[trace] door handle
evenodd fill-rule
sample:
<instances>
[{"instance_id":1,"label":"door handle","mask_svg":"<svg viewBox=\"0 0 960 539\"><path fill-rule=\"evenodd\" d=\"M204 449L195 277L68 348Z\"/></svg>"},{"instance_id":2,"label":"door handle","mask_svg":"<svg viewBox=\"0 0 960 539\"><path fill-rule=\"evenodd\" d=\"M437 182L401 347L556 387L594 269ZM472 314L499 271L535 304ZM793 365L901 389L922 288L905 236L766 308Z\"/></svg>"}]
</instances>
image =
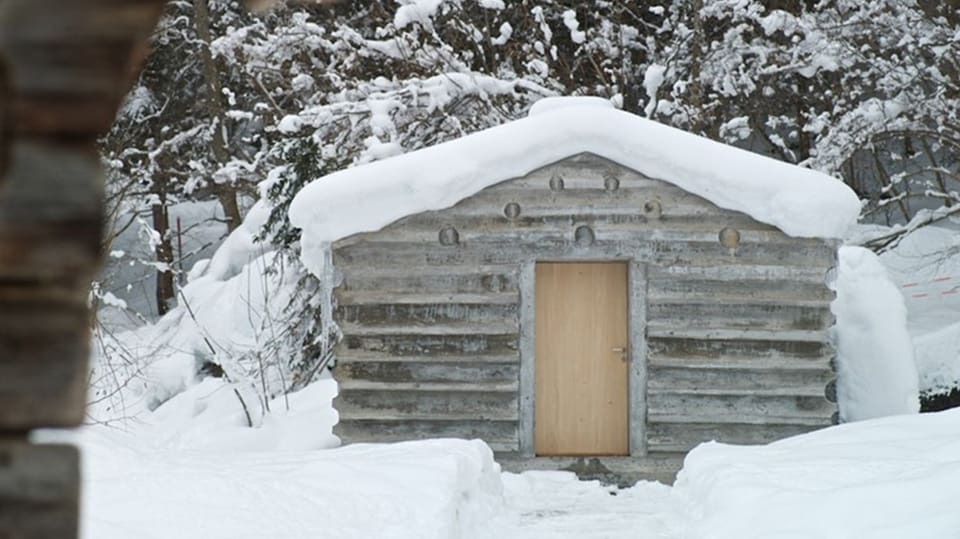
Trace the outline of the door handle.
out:
<instances>
[{"instance_id":1,"label":"door handle","mask_svg":"<svg viewBox=\"0 0 960 539\"><path fill-rule=\"evenodd\" d=\"M628 349L625 347L615 347L611 349L611 351L620 355L620 359L624 362L628 362Z\"/></svg>"}]
</instances>

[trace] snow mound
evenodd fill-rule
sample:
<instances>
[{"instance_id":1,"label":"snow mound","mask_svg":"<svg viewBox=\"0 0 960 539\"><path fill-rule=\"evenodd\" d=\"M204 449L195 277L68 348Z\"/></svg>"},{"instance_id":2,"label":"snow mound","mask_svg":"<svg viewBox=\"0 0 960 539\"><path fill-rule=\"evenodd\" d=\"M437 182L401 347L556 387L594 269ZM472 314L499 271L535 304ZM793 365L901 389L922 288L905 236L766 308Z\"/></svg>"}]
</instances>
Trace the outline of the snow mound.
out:
<instances>
[{"instance_id":1,"label":"snow mound","mask_svg":"<svg viewBox=\"0 0 960 539\"><path fill-rule=\"evenodd\" d=\"M524 175L536 169L586 151L632 168L650 177L668 181L723 208L744 212L761 222L771 224L796 237L841 238L856 221L861 206L855 194L840 181L813 170L801 168L687 133L611 107L584 106L581 97L562 107L563 100L549 101L534 115L421 150L339 171L309 183L293 200L289 213L292 224L303 230L303 259L309 269L319 272L325 244L355 233L377 230L407 215L446 208L495 183Z\"/></svg>"},{"instance_id":2,"label":"snow mound","mask_svg":"<svg viewBox=\"0 0 960 539\"><path fill-rule=\"evenodd\" d=\"M614 108L611 102L604 98L593 96L576 96L572 97L549 97L541 99L533 104L528 112L528 118L549 112L555 111L562 108L581 107L591 107L605 109L612 109Z\"/></svg>"},{"instance_id":3,"label":"snow mound","mask_svg":"<svg viewBox=\"0 0 960 539\"><path fill-rule=\"evenodd\" d=\"M960 238L955 227L926 226L911 233L893 250L885 253L880 257L903 294L907 309L908 328L913 338L921 391L935 393L947 391L960 385L960 322L957 315L960 311Z\"/></svg>"},{"instance_id":4,"label":"snow mound","mask_svg":"<svg viewBox=\"0 0 960 539\"><path fill-rule=\"evenodd\" d=\"M857 538L886 539L955 537L960 527L960 516L953 494L960 480L960 409L940 413L894 417L839 426L761 446L733 446L713 442L701 445L688 454L674 488L684 538L713 539L760 537L767 539L826 539Z\"/></svg>"},{"instance_id":5,"label":"snow mound","mask_svg":"<svg viewBox=\"0 0 960 539\"><path fill-rule=\"evenodd\" d=\"M838 358L838 402L842 421L856 421L892 415L917 413L919 409L918 377L910 334L907 330L906 309L900 292L875 254L861 247L842 247L839 252L839 266L836 286L837 298L831 306L836 318L836 339Z\"/></svg>"},{"instance_id":6,"label":"snow mound","mask_svg":"<svg viewBox=\"0 0 960 539\"><path fill-rule=\"evenodd\" d=\"M179 452L143 450L112 430L87 431L81 443L84 453L83 537L90 539L133 539L185 537L211 539L263 538L414 539L484 538L480 530L502 507L502 489L499 466L494 462L491 450L482 441L436 440L385 445L358 445L323 451L225 452Z\"/></svg>"}]
</instances>

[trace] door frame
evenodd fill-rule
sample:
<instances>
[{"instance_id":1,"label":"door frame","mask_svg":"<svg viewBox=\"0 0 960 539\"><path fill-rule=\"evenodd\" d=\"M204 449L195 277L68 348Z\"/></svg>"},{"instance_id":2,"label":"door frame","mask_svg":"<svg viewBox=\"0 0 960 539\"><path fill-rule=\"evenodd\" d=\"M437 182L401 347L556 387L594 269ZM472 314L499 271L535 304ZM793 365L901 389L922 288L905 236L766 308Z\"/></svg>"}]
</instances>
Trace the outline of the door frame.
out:
<instances>
[{"instance_id":1,"label":"door frame","mask_svg":"<svg viewBox=\"0 0 960 539\"><path fill-rule=\"evenodd\" d=\"M646 337L647 265L637 259L625 258L603 258L595 256L584 256L525 261L521 266L519 278L520 302L519 324L520 330L519 344L520 366L519 395L519 450L521 457L535 457L534 437L535 375L535 273L537 262L559 263L568 262L618 262L627 264L628 310L627 314L629 362L627 395L628 407L628 444L630 457L639 457L647 455L646 436L646 407L647 348Z\"/></svg>"}]
</instances>

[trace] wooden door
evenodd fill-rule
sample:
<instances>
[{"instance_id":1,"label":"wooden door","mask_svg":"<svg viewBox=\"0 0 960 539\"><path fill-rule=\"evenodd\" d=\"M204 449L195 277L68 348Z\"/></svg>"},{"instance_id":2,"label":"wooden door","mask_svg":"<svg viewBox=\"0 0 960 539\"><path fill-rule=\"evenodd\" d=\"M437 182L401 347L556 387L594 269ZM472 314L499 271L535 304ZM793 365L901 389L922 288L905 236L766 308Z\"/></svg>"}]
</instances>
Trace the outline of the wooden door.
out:
<instances>
[{"instance_id":1,"label":"wooden door","mask_svg":"<svg viewBox=\"0 0 960 539\"><path fill-rule=\"evenodd\" d=\"M536 455L625 455L629 454L627 332L627 265L623 263L592 263L537 263L535 275L535 389L534 412L535 449Z\"/></svg>"}]
</instances>

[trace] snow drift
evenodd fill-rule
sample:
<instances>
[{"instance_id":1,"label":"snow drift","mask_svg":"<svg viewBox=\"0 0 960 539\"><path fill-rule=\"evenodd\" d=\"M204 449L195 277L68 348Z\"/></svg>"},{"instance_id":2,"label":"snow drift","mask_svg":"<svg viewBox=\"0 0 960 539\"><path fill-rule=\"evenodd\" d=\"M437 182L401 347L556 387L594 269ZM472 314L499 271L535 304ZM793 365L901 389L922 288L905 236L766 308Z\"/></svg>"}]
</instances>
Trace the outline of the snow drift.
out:
<instances>
[{"instance_id":1,"label":"snow drift","mask_svg":"<svg viewBox=\"0 0 960 539\"><path fill-rule=\"evenodd\" d=\"M956 537L960 526L960 516L953 494L960 480L960 409L941 413L894 417L842 425L757 447L707 443L689 452L674 488L682 538L713 539L760 537L767 539L835 539L858 538L885 539Z\"/></svg>"},{"instance_id":2,"label":"snow drift","mask_svg":"<svg viewBox=\"0 0 960 539\"><path fill-rule=\"evenodd\" d=\"M841 421L855 421L892 415L919 412L918 378L911 339L907 330L906 311L902 296L875 254L861 247L841 247L839 254L839 265L836 286L837 298L832 305L836 320L838 399Z\"/></svg>"}]
</instances>

